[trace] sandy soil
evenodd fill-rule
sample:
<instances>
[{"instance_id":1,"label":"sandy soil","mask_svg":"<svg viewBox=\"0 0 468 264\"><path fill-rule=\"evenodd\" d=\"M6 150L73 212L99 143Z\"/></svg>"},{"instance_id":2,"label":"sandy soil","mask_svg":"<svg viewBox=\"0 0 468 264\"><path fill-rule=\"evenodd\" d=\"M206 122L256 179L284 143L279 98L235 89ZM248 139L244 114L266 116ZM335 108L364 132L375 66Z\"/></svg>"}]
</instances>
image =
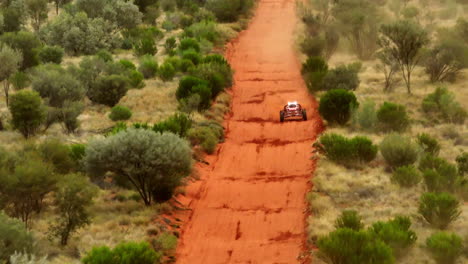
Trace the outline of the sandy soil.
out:
<instances>
[{"instance_id":1,"label":"sandy soil","mask_svg":"<svg viewBox=\"0 0 468 264\"><path fill-rule=\"evenodd\" d=\"M232 114L226 120L226 142L220 145L216 155L208 157L209 165L197 165L201 179L189 185L184 196L177 199L190 208L185 216L186 222L182 229L176 256L178 263L202 264L231 263L293 263L308 262L303 253L305 248L305 220L307 209L305 195L309 188L309 181L314 165L310 158L311 144L323 125L316 111L317 103L308 93L300 75L300 66L293 47L295 27L297 23L294 0L261 0L250 26L234 41L228 45L227 56L236 72L233 90ZM288 100L298 100L308 111L309 121L279 123L279 111Z\"/></svg>"}]
</instances>

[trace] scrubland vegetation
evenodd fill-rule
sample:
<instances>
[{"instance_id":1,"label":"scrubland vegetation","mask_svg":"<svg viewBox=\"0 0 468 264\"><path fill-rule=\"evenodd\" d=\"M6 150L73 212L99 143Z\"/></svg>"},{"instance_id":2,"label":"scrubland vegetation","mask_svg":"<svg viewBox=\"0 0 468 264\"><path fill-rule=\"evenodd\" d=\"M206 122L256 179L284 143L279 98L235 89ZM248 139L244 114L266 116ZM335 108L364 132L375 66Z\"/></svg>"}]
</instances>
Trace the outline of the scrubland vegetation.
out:
<instances>
[{"instance_id":1,"label":"scrubland vegetation","mask_svg":"<svg viewBox=\"0 0 468 264\"><path fill-rule=\"evenodd\" d=\"M297 2L299 14L302 20L297 48L302 52L303 64L302 74L310 92L320 100L319 111L326 124L326 129L313 146L313 158L318 160L312 180L313 187L308 196L311 214L309 220L308 237L313 249L311 253L315 263L466 263L468 259L468 212L465 201L468 197L466 166L468 147L467 115L468 45L467 1L445 0L339 0L311 0Z\"/></svg>"},{"instance_id":2,"label":"scrubland vegetation","mask_svg":"<svg viewBox=\"0 0 468 264\"><path fill-rule=\"evenodd\" d=\"M230 95L226 90L233 85L233 71L222 53L224 44L246 26L254 4L252 0L134 0L2 0L0 12L0 78L4 91L0 104L0 263L12 264L27 263L129 263L142 264L173 262L180 222L163 216L171 213L177 201L168 202L174 194L183 192L195 161L202 161L204 153L213 153L224 135L222 123L225 114L229 111Z\"/></svg>"}]
</instances>

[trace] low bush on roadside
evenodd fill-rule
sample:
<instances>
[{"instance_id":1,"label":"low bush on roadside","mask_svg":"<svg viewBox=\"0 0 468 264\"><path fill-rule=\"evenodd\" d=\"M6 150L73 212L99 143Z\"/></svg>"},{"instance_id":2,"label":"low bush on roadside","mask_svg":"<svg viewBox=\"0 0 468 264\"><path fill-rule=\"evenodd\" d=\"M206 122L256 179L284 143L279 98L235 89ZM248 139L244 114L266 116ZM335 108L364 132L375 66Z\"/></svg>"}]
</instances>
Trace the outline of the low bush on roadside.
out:
<instances>
[{"instance_id":1,"label":"low bush on roadside","mask_svg":"<svg viewBox=\"0 0 468 264\"><path fill-rule=\"evenodd\" d=\"M114 106L111 110L111 114L110 112L109 117L112 121L116 121L127 120L131 118L132 114L131 110L127 107L119 105L116 106Z\"/></svg>"},{"instance_id":2,"label":"low bush on roadside","mask_svg":"<svg viewBox=\"0 0 468 264\"><path fill-rule=\"evenodd\" d=\"M449 92L447 88L443 87L437 87L435 91L423 99L422 106L423 111L432 119L441 119L446 122L461 124L463 124L465 120L468 115L467 111L455 100L455 96L453 93Z\"/></svg>"},{"instance_id":3,"label":"low bush on roadside","mask_svg":"<svg viewBox=\"0 0 468 264\"><path fill-rule=\"evenodd\" d=\"M189 97L193 94L198 94L200 97L200 103L199 105L200 109L208 109L211 103L212 94L208 82L199 78L190 75L184 77L179 81L179 85L176 92L176 96L179 101Z\"/></svg>"},{"instance_id":4,"label":"low bush on roadside","mask_svg":"<svg viewBox=\"0 0 468 264\"><path fill-rule=\"evenodd\" d=\"M426 241L426 246L431 255L437 264L454 264L459 256L463 255L463 243L462 238L457 235L453 233L437 232L428 237Z\"/></svg>"},{"instance_id":5,"label":"low bush on roadside","mask_svg":"<svg viewBox=\"0 0 468 264\"><path fill-rule=\"evenodd\" d=\"M392 103L388 102L384 102L377 112L377 117L379 129L382 131L390 131L401 132L405 131L408 127L410 122L409 123L409 118L406 112L406 108L402 105Z\"/></svg>"},{"instance_id":6,"label":"low bush on roadside","mask_svg":"<svg viewBox=\"0 0 468 264\"><path fill-rule=\"evenodd\" d=\"M340 228L317 240L317 245L319 252L319 256L324 259L328 263L369 263L389 264L394 263L394 258L392 252L392 248L387 245L382 241L378 239L368 231L362 230L357 231L349 228Z\"/></svg>"},{"instance_id":7,"label":"low bush on roadside","mask_svg":"<svg viewBox=\"0 0 468 264\"><path fill-rule=\"evenodd\" d=\"M146 242L136 243L138 242L128 242L124 243L119 243L112 251L108 246L94 247L82 260L83 264L102 264L106 263L119 264L150 264L159 263L160 259L162 258L162 254L153 250L150 245Z\"/></svg>"},{"instance_id":8,"label":"low bush on roadside","mask_svg":"<svg viewBox=\"0 0 468 264\"><path fill-rule=\"evenodd\" d=\"M414 245L417 239L416 233L410 229L411 225L411 221L409 217L398 216L393 219L386 222L379 221L372 224L369 231L377 237L386 244L391 247L395 256L399 256L403 254L410 246Z\"/></svg>"},{"instance_id":9,"label":"low bush on roadside","mask_svg":"<svg viewBox=\"0 0 468 264\"><path fill-rule=\"evenodd\" d=\"M152 127L152 130L156 132L160 132L160 133L168 131L178 135L181 137L186 137L188 130L191 128L192 124L192 120L186 115L182 113L177 113L166 119L156 124Z\"/></svg>"},{"instance_id":10,"label":"low bush on roadside","mask_svg":"<svg viewBox=\"0 0 468 264\"><path fill-rule=\"evenodd\" d=\"M389 166L389 167L394 168L411 165L417 161L419 153L419 149L417 145L411 141L411 139L405 136L398 134L391 134L386 136L383 140L380 145L380 150L382 155Z\"/></svg>"},{"instance_id":11,"label":"low bush on roadside","mask_svg":"<svg viewBox=\"0 0 468 264\"><path fill-rule=\"evenodd\" d=\"M202 63L196 66L191 69L191 74L194 76L207 81L211 90L212 98L214 98L221 92L232 85L233 83L232 71L229 64L219 63L214 61L207 63Z\"/></svg>"},{"instance_id":12,"label":"low bush on roadside","mask_svg":"<svg viewBox=\"0 0 468 264\"><path fill-rule=\"evenodd\" d=\"M205 6L205 7L215 15L218 21L225 22L235 22L241 15L245 15L249 12L253 5L254 1L252 0L207 0Z\"/></svg>"},{"instance_id":13,"label":"low bush on roadside","mask_svg":"<svg viewBox=\"0 0 468 264\"><path fill-rule=\"evenodd\" d=\"M340 228L348 228L353 230L358 231L364 228L364 224L363 224L361 216L359 215L357 211L353 210L344 210L338 218L336 219L335 224L335 228L339 229Z\"/></svg>"},{"instance_id":14,"label":"low bush on roadside","mask_svg":"<svg viewBox=\"0 0 468 264\"><path fill-rule=\"evenodd\" d=\"M424 153L436 156L438 155L441 147L439 143L436 138L433 137L426 133L422 133L417 135L417 142L421 148Z\"/></svg>"},{"instance_id":15,"label":"low bush on roadside","mask_svg":"<svg viewBox=\"0 0 468 264\"><path fill-rule=\"evenodd\" d=\"M354 167L355 166L360 166L369 162L375 159L378 150L377 146L373 144L371 140L365 137L359 136L349 139L337 134L326 134L320 137L319 142L313 145L329 159L341 165Z\"/></svg>"},{"instance_id":16,"label":"low bush on roadside","mask_svg":"<svg viewBox=\"0 0 468 264\"><path fill-rule=\"evenodd\" d=\"M375 129L377 122L377 115L375 107L375 103L372 101L368 100L360 104L359 108L356 108L352 113L351 121L354 127L363 130L368 131L372 131Z\"/></svg>"},{"instance_id":17,"label":"low bush on roadside","mask_svg":"<svg viewBox=\"0 0 468 264\"><path fill-rule=\"evenodd\" d=\"M352 111L359 106L356 97L353 92L342 89L334 89L329 91L321 97L319 107L319 112L323 118L332 124L345 125L350 119Z\"/></svg>"},{"instance_id":18,"label":"low bush on roadside","mask_svg":"<svg viewBox=\"0 0 468 264\"><path fill-rule=\"evenodd\" d=\"M194 146L195 146L199 145L202 149L204 151L209 154L215 153L214 152L219 141L215 131L209 127L205 126L198 126L193 128L188 131L188 138L192 144Z\"/></svg>"},{"instance_id":19,"label":"low bush on roadside","mask_svg":"<svg viewBox=\"0 0 468 264\"><path fill-rule=\"evenodd\" d=\"M460 216L461 212L459 208L460 207L460 203L455 197L448 193L424 193L420 199L418 211L422 216L429 224L435 228L444 229L446 228L454 221Z\"/></svg>"},{"instance_id":20,"label":"low bush on roadside","mask_svg":"<svg viewBox=\"0 0 468 264\"><path fill-rule=\"evenodd\" d=\"M325 60L321 57L309 57L306 61L302 66L301 72L302 74L308 89L310 93L314 93L314 92L322 90L323 84L323 80L328 71L328 66Z\"/></svg>"},{"instance_id":21,"label":"low bush on roadside","mask_svg":"<svg viewBox=\"0 0 468 264\"><path fill-rule=\"evenodd\" d=\"M392 175L391 178L392 182L397 184L402 187L408 188L412 187L416 185L420 182L422 178L420 173L417 168L412 165L408 165L410 166L405 166L399 167L394 170Z\"/></svg>"},{"instance_id":22,"label":"low bush on roadside","mask_svg":"<svg viewBox=\"0 0 468 264\"><path fill-rule=\"evenodd\" d=\"M155 76L158 70L158 64L154 58L153 56L147 55L145 56L143 56L140 60L140 64L138 69L143 75L146 79L151 78Z\"/></svg>"},{"instance_id":23,"label":"low bush on roadside","mask_svg":"<svg viewBox=\"0 0 468 264\"><path fill-rule=\"evenodd\" d=\"M322 84L322 90L340 89L349 90L353 91L357 89L360 83L358 75L358 68L354 67L354 63L349 65L345 65L339 66L333 69L329 70L323 79Z\"/></svg>"}]
</instances>

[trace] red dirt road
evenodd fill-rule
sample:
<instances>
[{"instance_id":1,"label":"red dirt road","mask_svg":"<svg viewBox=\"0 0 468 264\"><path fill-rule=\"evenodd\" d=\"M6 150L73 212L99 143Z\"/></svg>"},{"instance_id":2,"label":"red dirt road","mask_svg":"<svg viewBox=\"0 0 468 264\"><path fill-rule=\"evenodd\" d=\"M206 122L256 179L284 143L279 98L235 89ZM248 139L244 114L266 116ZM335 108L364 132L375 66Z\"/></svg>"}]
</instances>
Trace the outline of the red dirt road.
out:
<instances>
[{"instance_id":1,"label":"red dirt road","mask_svg":"<svg viewBox=\"0 0 468 264\"><path fill-rule=\"evenodd\" d=\"M308 94L300 74L300 66L294 50L294 31L297 21L295 10L295 0L260 0L256 13L248 29L228 46L227 56L235 71L235 86L233 90L232 115L226 120L226 140L219 149L217 155L208 157L209 165L197 165L202 179L188 186L186 196L178 199L192 209L183 228L176 254L178 264L254 263L283 263L287 264L304 262L299 258L305 247L305 222L306 208L305 195L309 188L309 179L314 166L311 156L311 144L321 128L321 122L316 112L316 101ZM297 100L308 110L309 122L279 122L279 111L288 100Z\"/></svg>"}]
</instances>

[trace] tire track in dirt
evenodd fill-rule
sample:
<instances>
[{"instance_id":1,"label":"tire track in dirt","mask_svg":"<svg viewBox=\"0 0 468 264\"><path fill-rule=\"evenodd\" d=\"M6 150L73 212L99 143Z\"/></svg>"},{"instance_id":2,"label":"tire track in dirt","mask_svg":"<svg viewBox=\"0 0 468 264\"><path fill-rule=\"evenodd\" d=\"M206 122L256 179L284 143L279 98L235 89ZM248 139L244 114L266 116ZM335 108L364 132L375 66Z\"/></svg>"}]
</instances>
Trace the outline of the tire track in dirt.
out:
<instances>
[{"instance_id":1,"label":"tire track in dirt","mask_svg":"<svg viewBox=\"0 0 468 264\"><path fill-rule=\"evenodd\" d=\"M227 128L226 139L216 154L207 158L211 165L197 164L202 180L189 184L185 195L177 198L191 209L185 216L185 220L176 254L178 264L256 263L299 263L308 261L299 257L305 248L305 220L307 208L305 195L309 188L310 175L314 165L310 158L311 145L315 137L321 130L322 124L316 110L317 102L308 94L300 74L300 66L294 50L294 32L297 21L295 10L295 0L260 0L256 13L248 29L228 45L227 56L235 71L235 86L233 90L232 113L225 123ZM309 121L279 123L279 111L288 100L298 100L308 111Z\"/></svg>"}]
</instances>

